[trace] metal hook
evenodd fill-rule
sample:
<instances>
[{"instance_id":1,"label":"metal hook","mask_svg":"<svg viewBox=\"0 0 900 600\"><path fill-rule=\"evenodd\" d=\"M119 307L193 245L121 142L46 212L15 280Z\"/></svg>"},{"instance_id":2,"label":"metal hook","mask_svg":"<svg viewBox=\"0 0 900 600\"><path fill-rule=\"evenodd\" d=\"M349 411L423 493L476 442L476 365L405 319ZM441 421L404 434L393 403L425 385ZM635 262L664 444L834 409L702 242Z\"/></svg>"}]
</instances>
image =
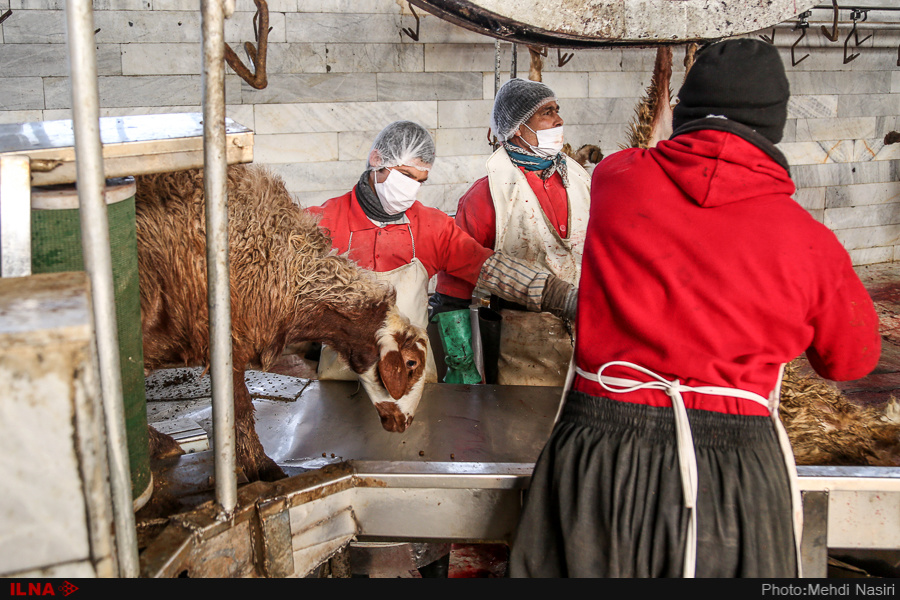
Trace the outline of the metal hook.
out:
<instances>
[{"instance_id":1,"label":"metal hook","mask_svg":"<svg viewBox=\"0 0 900 600\"><path fill-rule=\"evenodd\" d=\"M850 32L848 34L843 46L844 48L843 64L847 64L852 61L856 59L861 53L856 53L848 56L848 45L851 37L853 37L857 30L857 25L855 20L853 20L853 25Z\"/></svg>"},{"instance_id":2,"label":"metal hook","mask_svg":"<svg viewBox=\"0 0 900 600\"><path fill-rule=\"evenodd\" d=\"M793 30L801 29L801 34L795 42L791 46L791 56L792 66L796 66L809 57L808 53L798 60L795 59L795 50L797 46L804 38L809 24L806 20L810 15L811 11L806 11L799 15L799 21Z\"/></svg>"},{"instance_id":3,"label":"metal hook","mask_svg":"<svg viewBox=\"0 0 900 600\"><path fill-rule=\"evenodd\" d=\"M558 60L558 67L562 67L569 62L574 55L574 53L563 54L559 48L557 48Z\"/></svg>"},{"instance_id":4,"label":"metal hook","mask_svg":"<svg viewBox=\"0 0 900 600\"><path fill-rule=\"evenodd\" d=\"M833 23L831 33L825 26L821 26L821 30L823 35L832 42L836 42L838 39L838 25L839 9L837 0L832 0L833 8Z\"/></svg>"},{"instance_id":5,"label":"metal hook","mask_svg":"<svg viewBox=\"0 0 900 600\"><path fill-rule=\"evenodd\" d=\"M760 38L766 42L770 44L774 45L775 35L776 31L775 27L773 27L771 37L764 34L759 35Z\"/></svg>"},{"instance_id":6,"label":"metal hook","mask_svg":"<svg viewBox=\"0 0 900 600\"><path fill-rule=\"evenodd\" d=\"M416 27L414 32L411 28L402 28L402 32L409 36L412 40L417 41L419 40L420 23L420 19L414 9L412 4L409 2L409 7L415 19L416 23Z\"/></svg>"},{"instance_id":7,"label":"metal hook","mask_svg":"<svg viewBox=\"0 0 900 600\"><path fill-rule=\"evenodd\" d=\"M870 38L875 34L871 34L860 41L858 30L856 26L857 20L861 17L860 23L866 21L868 16L868 10L858 9L853 9L851 13L851 18L854 23L853 28L855 35L855 44L857 47L862 43Z\"/></svg>"}]
</instances>

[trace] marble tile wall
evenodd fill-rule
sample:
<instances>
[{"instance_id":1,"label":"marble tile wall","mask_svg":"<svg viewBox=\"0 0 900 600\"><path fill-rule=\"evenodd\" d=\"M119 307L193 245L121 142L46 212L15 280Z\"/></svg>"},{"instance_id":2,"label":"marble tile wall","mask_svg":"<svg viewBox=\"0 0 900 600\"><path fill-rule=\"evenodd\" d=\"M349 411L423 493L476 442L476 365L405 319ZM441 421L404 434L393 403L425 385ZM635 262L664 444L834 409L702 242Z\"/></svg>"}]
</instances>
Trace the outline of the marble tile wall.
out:
<instances>
[{"instance_id":1,"label":"marble tile wall","mask_svg":"<svg viewBox=\"0 0 900 600\"><path fill-rule=\"evenodd\" d=\"M257 91L227 70L226 97L228 116L256 131L255 159L281 173L299 204L312 205L347 191L357 180L376 132L392 120L409 119L420 122L435 135L439 158L420 196L424 202L452 214L466 187L484 174L484 163L491 150L486 131L495 87L495 40L453 25L419 10L419 41L400 33L403 28L416 29L416 20L406 0L269 0L268 87ZM857 59L844 63L843 40L850 28L842 24L840 42L830 43L813 28L790 56L796 34L788 26L777 29L776 44L786 65L792 93L782 150L790 161L797 188L795 199L816 219L832 229L858 265L900 259L900 144L884 144L885 134L900 129L900 66L896 66L900 32L900 13L872 14L868 20L886 23L858 47L848 44ZM200 16L197 0L94 0L101 112L103 116L200 111ZM541 77L559 96L568 140L574 146L597 144L608 156L626 143L634 109L650 79L656 51L651 48L606 48L585 50L549 49ZM70 118L70 100L63 0L0 0L0 12L11 8L14 14L0 26L0 123ZM235 16L226 21L226 39L244 60L243 42L254 40L252 0L237 0ZM510 76L514 47L505 43L500 46L501 82ZM526 48L517 47L516 75L527 78L530 57ZM676 47L672 87L676 91L683 77L682 49ZM571 60L560 66L559 55L572 53Z\"/></svg>"}]
</instances>

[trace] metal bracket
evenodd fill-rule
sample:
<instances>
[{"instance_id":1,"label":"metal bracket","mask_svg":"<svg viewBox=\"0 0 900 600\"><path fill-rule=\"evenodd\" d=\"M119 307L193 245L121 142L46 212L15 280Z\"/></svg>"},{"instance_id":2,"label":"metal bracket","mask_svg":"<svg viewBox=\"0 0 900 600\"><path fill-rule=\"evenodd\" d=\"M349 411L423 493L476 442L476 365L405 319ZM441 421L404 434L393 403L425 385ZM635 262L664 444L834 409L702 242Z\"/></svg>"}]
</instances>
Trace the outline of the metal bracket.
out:
<instances>
[{"instance_id":1,"label":"metal bracket","mask_svg":"<svg viewBox=\"0 0 900 600\"><path fill-rule=\"evenodd\" d=\"M563 54L559 48L557 49L558 59L558 67L562 67L570 61L574 55L574 53L569 53Z\"/></svg>"},{"instance_id":2,"label":"metal bracket","mask_svg":"<svg viewBox=\"0 0 900 600\"><path fill-rule=\"evenodd\" d=\"M418 15L415 11L412 4L410 2L409 7L415 19L416 23L416 27L414 32L411 28L401 28L401 35L405 34L410 37L414 41L419 41L420 25L420 19Z\"/></svg>"},{"instance_id":3,"label":"metal bracket","mask_svg":"<svg viewBox=\"0 0 900 600\"><path fill-rule=\"evenodd\" d=\"M6 12L1 15L0 16L0 24L1 24L12 15L12 10L10 9L9 8Z\"/></svg>"},{"instance_id":4,"label":"metal bracket","mask_svg":"<svg viewBox=\"0 0 900 600\"><path fill-rule=\"evenodd\" d=\"M798 60L795 59L795 50L797 46L804 38L809 25L808 21L806 19L811 15L811 11L805 11L799 15L799 21L793 30L801 29L801 34L795 42L791 46L791 56L792 66L796 66L809 57L808 53ZM773 30L773 41L774 39L774 28Z\"/></svg>"}]
</instances>

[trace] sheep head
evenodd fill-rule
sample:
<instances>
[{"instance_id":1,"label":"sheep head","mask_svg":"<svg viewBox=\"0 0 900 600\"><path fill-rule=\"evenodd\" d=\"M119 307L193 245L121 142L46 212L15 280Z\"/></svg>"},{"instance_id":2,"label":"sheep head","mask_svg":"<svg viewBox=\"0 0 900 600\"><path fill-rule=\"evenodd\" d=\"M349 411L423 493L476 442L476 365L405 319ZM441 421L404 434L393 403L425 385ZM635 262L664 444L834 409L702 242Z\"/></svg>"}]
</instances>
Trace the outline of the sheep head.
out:
<instances>
[{"instance_id":1,"label":"sheep head","mask_svg":"<svg viewBox=\"0 0 900 600\"><path fill-rule=\"evenodd\" d=\"M389 432L403 433L411 423L424 390L426 361L428 348L428 339L424 330L414 325L393 306L387 312L383 325L376 334L379 356L379 360L369 368L359 375L360 381L379 414L383 428Z\"/></svg>"}]
</instances>

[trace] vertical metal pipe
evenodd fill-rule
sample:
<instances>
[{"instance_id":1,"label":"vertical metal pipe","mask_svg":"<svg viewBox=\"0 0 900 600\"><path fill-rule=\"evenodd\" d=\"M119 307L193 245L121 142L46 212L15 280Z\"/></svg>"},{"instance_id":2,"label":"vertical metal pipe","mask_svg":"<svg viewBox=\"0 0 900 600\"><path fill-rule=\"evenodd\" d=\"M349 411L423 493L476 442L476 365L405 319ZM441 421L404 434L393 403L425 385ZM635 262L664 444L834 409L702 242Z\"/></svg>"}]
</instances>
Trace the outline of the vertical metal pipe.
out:
<instances>
[{"instance_id":1,"label":"vertical metal pipe","mask_svg":"<svg viewBox=\"0 0 900 600\"><path fill-rule=\"evenodd\" d=\"M90 279L107 437L117 553L121 577L137 577L139 568L123 399L107 209L104 195L105 183L99 122L99 98L94 37L93 8L90 0L67 0L66 8L76 160L76 172L80 211L81 238L86 272Z\"/></svg>"},{"instance_id":2,"label":"vertical metal pipe","mask_svg":"<svg viewBox=\"0 0 900 600\"><path fill-rule=\"evenodd\" d=\"M224 0L201 0L202 17L204 161L204 191L206 202L207 255L210 351L216 494L220 509L227 515L233 511L237 502L237 481L235 469L235 445L230 291L228 247L227 179L225 111Z\"/></svg>"},{"instance_id":3,"label":"vertical metal pipe","mask_svg":"<svg viewBox=\"0 0 900 600\"><path fill-rule=\"evenodd\" d=\"M511 53L512 51L511 61L510 78L517 78L517 44L512 42L512 46Z\"/></svg>"}]
</instances>

